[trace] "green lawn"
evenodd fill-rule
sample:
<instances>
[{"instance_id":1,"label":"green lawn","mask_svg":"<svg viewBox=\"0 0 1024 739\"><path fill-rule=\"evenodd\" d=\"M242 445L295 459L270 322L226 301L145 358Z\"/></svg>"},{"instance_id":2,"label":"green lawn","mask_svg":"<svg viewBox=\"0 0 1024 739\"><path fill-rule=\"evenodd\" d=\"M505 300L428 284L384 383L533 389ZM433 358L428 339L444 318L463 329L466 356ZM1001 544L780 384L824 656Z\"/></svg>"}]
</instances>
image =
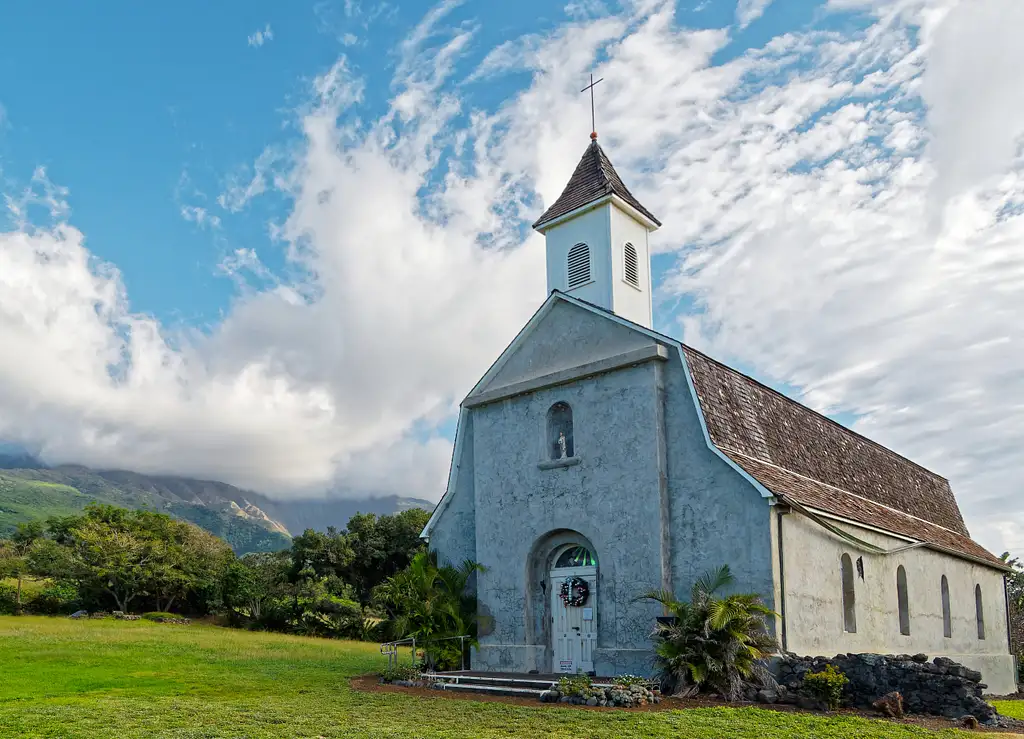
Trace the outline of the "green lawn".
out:
<instances>
[{"instance_id":1,"label":"green lawn","mask_svg":"<svg viewBox=\"0 0 1024 739\"><path fill-rule=\"evenodd\" d=\"M847 737L861 739L940 736L921 730L876 721L780 713L756 709L705 709L653 712L596 712L563 707L530 707L380 693L356 693L349 688L348 677L376 670L383 664L376 645L308 639L197 626L182 627L136 622L0 617L0 737L177 737L311 737L707 737ZM946 731L942 737L979 736Z\"/></svg>"},{"instance_id":2,"label":"green lawn","mask_svg":"<svg viewBox=\"0 0 1024 739\"><path fill-rule=\"evenodd\" d=\"M1024 700L1015 700L1011 701L993 701L993 704L1000 713L1006 716L1017 719L1024 720Z\"/></svg>"}]
</instances>

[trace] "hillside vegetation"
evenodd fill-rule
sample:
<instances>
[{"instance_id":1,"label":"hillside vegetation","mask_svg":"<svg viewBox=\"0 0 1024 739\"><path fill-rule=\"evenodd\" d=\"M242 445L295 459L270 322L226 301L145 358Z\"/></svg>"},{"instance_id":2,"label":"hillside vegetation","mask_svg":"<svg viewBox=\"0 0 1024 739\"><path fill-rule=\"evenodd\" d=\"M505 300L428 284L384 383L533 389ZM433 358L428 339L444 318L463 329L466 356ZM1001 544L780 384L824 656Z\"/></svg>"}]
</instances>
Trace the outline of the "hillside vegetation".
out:
<instances>
[{"instance_id":1,"label":"hillside vegetation","mask_svg":"<svg viewBox=\"0 0 1024 739\"><path fill-rule=\"evenodd\" d=\"M122 470L97 470L79 465L48 466L27 454L7 452L0 443L0 537L10 534L18 523L80 512L90 502L163 512L196 524L227 541L237 554L277 551L288 547L290 538L310 528L323 532L331 526L341 530L356 513L387 515L415 508L433 509L433 504L419 499L390 496L371 498L343 497L340 490L333 496L315 499L274 499L221 482L166 475L148 475Z\"/></svg>"},{"instance_id":2,"label":"hillside vegetation","mask_svg":"<svg viewBox=\"0 0 1024 739\"><path fill-rule=\"evenodd\" d=\"M40 470L0 470L0 537L11 533L19 523L80 513L90 502L114 505L127 508L152 510L167 513L179 519L194 523L228 542L237 553L276 551L289 546L290 536L281 526L274 530L267 522L240 515L227 504L218 507L168 499L136 486L115 484L90 471Z\"/></svg>"},{"instance_id":3,"label":"hillside vegetation","mask_svg":"<svg viewBox=\"0 0 1024 739\"><path fill-rule=\"evenodd\" d=\"M452 636L464 636L471 623L464 616L477 610L463 592L411 592L397 584L414 561L420 561L420 584L442 578L449 570L426 558L420 534L430 514L415 508L391 515L356 514L343 530L305 531L279 552L251 552L238 557L224 540L193 524L156 511L89 503L82 512L19 524L9 537L0 539L0 614L68 615L80 609L90 612L124 612L173 611L195 617L215 616L234 626L296 634L374 640L386 635L404 639L406 632L394 634L394 624L409 624L395 617L429 599L435 619L415 625L436 636L456 628Z\"/></svg>"},{"instance_id":4,"label":"hillside vegetation","mask_svg":"<svg viewBox=\"0 0 1024 739\"><path fill-rule=\"evenodd\" d=\"M641 712L585 710L568 707L526 706L389 693L362 693L352 690L348 678L381 669L384 663L375 644L324 640L196 626L167 626L153 623L0 617L0 736L33 739L44 737L137 739L152 737L187 739L231 737L254 739L365 737L503 737L602 738L665 737L754 739L767 736L866 739L983 736L975 732L935 734L915 727L850 717L789 713L751 708L722 708Z\"/></svg>"}]
</instances>

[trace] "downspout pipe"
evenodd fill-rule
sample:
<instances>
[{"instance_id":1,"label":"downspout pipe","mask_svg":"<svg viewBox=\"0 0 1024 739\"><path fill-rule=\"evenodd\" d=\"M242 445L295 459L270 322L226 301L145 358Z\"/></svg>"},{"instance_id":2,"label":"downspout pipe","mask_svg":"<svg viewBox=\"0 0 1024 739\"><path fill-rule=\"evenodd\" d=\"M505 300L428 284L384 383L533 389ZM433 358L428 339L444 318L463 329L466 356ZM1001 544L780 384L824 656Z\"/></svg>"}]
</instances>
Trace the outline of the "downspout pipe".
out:
<instances>
[{"instance_id":1,"label":"downspout pipe","mask_svg":"<svg viewBox=\"0 0 1024 739\"><path fill-rule=\"evenodd\" d=\"M779 571L779 584L780 588L779 611L781 626L781 644L782 652L786 653L788 649L786 608L786 590L784 556L783 521L783 517L789 513L791 509L786 506L777 506L777 528Z\"/></svg>"}]
</instances>

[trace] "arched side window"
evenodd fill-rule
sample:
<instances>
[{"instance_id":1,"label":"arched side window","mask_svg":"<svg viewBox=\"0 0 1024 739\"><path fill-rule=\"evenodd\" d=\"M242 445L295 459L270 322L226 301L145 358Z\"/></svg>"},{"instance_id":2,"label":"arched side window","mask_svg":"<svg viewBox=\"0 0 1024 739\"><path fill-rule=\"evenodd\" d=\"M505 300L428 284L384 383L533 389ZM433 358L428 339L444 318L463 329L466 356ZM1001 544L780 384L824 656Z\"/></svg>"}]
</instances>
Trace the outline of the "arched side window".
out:
<instances>
[{"instance_id":1,"label":"arched side window","mask_svg":"<svg viewBox=\"0 0 1024 739\"><path fill-rule=\"evenodd\" d=\"M941 597L944 637L948 638L952 638L951 611L949 589L947 577L944 574L941 578Z\"/></svg>"},{"instance_id":2,"label":"arched side window","mask_svg":"<svg viewBox=\"0 0 1024 739\"><path fill-rule=\"evenodd\" d=\"M566 402L557 402L549 409L547 415L547 440L550 459L555 460L574 456L574 442L572 409Z\"/></svg>"},{"instance_id":3,"label":"arched side window","mask_svg":"<svg viewBox=\"0 0 1024 739\"><path fill-rule=\"evenodd\" d=\"M588 283L591 279L590 249L586 243L577 243L569 250L567 260L567 289L570 290Z\"/></svg>"},{"instance_id":4,"label":"arched side window","mask_svg":"<svg viewBox=\"0 0 1024 739\"><path fill-rule=\"evenodd\" d=\"M909 603L906 572L904 567L900 565L897 571L897 590L900 630L901 635L910 635L910 622Z\"/></svg>"},{"instance_id":5,"label":"arched side window","mask_svg":"<svg viewBox=\"0 0 1024 739\"><path fill-rule=\"evenodd\" d=\"M978 640L985 640L985 631L984 612L981 587L979 583L975 588L976 614L977 624Z\"/></svg>"},{"instance_id":6,"label":"arched side window","mask_svg":"<svg viewBox=\"0 0 1024 739\"><path fill-rule=\"evenodd\" d=\"M841 570L844 632L856 633L856 601L854 571L852 560L848 554L843 554L841 558Z\"/></svg>"},{"instance_id":7,"label":"arched side window","mask_svg":"<svg viewBox=\"0 0 1024 739\"><path fill-rule=\"evenodd\" d=\"M638 288L640 287L639 267L639 261L637 251L634 245L627 242L624 247L624 280L629 284Z\"/></svg>"}]
</instances>

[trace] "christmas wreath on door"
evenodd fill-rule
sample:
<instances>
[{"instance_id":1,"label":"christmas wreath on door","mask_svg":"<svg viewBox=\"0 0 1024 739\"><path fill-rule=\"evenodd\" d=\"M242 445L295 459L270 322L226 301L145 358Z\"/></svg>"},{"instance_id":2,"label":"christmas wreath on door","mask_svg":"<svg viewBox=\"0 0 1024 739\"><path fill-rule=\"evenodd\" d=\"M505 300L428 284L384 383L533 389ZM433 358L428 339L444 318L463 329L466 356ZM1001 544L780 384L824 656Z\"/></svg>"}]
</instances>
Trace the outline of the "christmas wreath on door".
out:
<instances>
[{"instance_id":1,"label":"christmas wreath on door","mask_svg":"<svg viewBox=\"0 0 1024 739\"><path fill-rule=\"evenodd\" d=\"M573 576L565 579L561 586L559 596L565 606L570 607L581 607L585 605L589 596L589 585L585 580L577 576Z\"/></svg>"}]
</instances>

